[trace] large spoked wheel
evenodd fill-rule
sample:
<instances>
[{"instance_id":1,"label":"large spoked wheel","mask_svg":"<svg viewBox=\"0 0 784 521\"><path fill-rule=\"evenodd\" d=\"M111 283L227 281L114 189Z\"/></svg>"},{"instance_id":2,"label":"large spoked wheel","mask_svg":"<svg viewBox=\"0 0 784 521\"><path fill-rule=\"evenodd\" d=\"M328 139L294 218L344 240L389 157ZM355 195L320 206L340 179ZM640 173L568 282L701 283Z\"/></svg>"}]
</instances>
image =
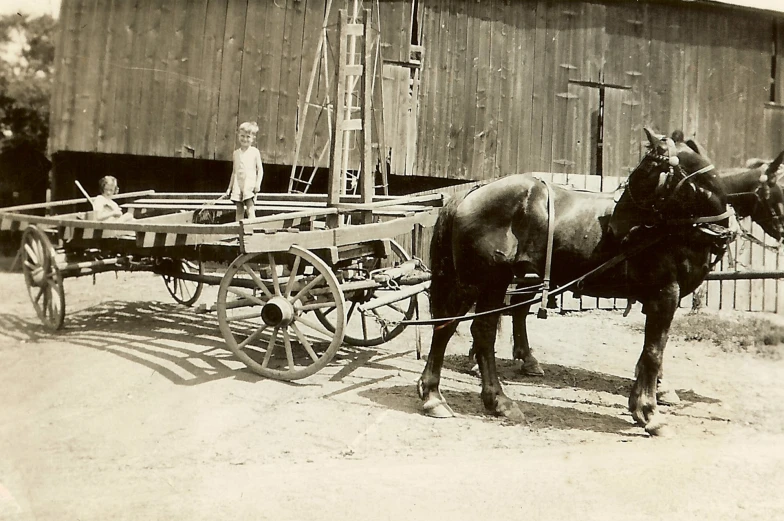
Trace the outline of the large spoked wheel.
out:
<instances>
[{"instance_id":1,"label":"large spoked wheel","mask_svg":"<svg viewBox=\"0 0 784 521\"><path fill-rule=\"evenodd\" d=\"M312 375L327 365L342 345L344 321L337 321L333 330L328 330L306 312L318 309L335 309L337 316L343 317L345 302L336 277L328 265L308 250L293 245L287 253L243 254L232 263L223 277L218 291L217 310L220 329L229 349L254 372L266 377L283 380L294 380Z\"/></svg>"},{"instance_id":2,"label":"large spoked wheel","mask_svg":"<svg viewBox=\"0 0 784 521\"><path fill-rule=\"evenodd\" d=\"M39 318L47 328L54 331L62 328L65 314L65 299L62 276L55 259L55 250L46 234L35 226L29 226L23 234L21 250L22 268L29 296Z\"/></svg>"},{"instance_id":3,"label":"large spoked wheel","mask_svg":"<svg viewBox=\"0 0 784 521\"><path fill-rule=\"evenodd\" d=\"M201 262L193 262L185 260L166 259L172 263L172 273L167 273L162 275L163 280L168 291L176 302L187 306L191 306L197 302L203 290L204 285L202 281L187 280L176 276L181 273L204 275L204 268Z\"/></svg>"},{"instance_id":4,"label":"large spoked wheel","mask_svg":"<svg viewBox=\"0 0 784 521\"><path fill-rule=\"evenodd\" d=\"M399 290L394 287L353 291L346 296L348 310L343 320L346 322L344 340L349 345L366 347L377 346L398 336L404 331L406 325L398 322L413 318L416 307L416 295L371 309L363 314L359 310L359 306L363 304L371 308L374 301L391 297ZM344 283L367 280L371 277L372 272L384 268L391 268L412 258L396 241L390 241L391 253L385 258L369 257L355 260L352 265L342 271ZM338 314L336 309L323 308L313 311L319 321L330 331L334 330Z\"/></svg>"}]
</instances>

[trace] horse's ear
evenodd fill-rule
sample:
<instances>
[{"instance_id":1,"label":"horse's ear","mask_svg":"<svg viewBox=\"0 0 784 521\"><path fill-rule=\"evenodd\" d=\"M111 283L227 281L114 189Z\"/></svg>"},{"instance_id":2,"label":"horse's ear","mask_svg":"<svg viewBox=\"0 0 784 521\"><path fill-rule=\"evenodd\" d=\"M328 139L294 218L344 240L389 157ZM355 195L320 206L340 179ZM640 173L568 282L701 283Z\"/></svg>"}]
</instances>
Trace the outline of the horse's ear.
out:
<instances>
[{"instance_id":1,"label":"horse's ear","mask_svg":"<svg viewBox=\"0 0 784 521\"><path fill-rule=\"evenodd\" d=\"M685 141L685 144L695 152L700 155L704 157L706 157L705 149L694 140L693 139L689 139Z\"/></svg>"},{"instance_id":2,"label":"horse's ear","mask_svg":"<svg viewBox=\"0 0 784 521\"><path fill-rule=\"evenodd\" d=\"M649 141L650 145L653 150L658 149L661 145L661 141L648 127L644 127L644 131Z\"/></svg>"},{"instance_id":3,"label":"horse's ear","mask_svg":"<svg viewBox=\"0 0 784 521\"><path fill-rule=\"evenodd\" d=\"M770 163L766 171L768 178L769 182L774 183L777 178L776 174L784 161L784 151L782 151L774 161Z\"/></svg>"}]
</instances>

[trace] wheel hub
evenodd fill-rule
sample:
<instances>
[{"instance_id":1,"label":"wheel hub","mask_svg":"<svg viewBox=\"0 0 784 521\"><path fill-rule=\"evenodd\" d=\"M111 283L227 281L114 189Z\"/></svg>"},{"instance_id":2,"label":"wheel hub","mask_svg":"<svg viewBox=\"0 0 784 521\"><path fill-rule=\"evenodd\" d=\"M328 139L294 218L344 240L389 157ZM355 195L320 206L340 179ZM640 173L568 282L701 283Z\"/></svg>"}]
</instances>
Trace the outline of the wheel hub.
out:
<instances>
[{"instance_id":1,"label":"wheel hub","mask_svg":"<svg viewBox=\"0 0 784 521\"><path fill-rule=\"evenodd\" d=\"M45 278L44 271L42 267L38 266L30 270L31 280L33 285L37 287L43 287Z\"/></svg>"},{"instance_id":2,"label":"wheel hub","mask_svg":"<svg viewBox=\"0 0 784 521\"><path fill-rule=\"evenodd\" d=\"M284 297L276 296L269 300L262 308L261 313L261 317L265 324L274 327L287 326L292 322L295 316L295 310L293 305Z\"/></svg>"}]
</instances>

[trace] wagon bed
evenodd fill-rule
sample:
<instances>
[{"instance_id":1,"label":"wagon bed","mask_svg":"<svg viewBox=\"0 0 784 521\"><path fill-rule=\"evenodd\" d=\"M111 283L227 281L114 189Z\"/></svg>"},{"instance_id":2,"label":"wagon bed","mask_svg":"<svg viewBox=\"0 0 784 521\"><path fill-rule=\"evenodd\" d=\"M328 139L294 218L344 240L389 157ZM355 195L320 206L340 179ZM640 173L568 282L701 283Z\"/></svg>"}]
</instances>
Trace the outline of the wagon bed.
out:
<instances>
[{"instance_id":1,"label":"wagon bed","mask_svg":"<svg viewBox=\"0 0 784 521\"><path fill-rule=\"evenodd\" d=\"M64 279L107 271L151 271L162 276L171 295L181 304L195 305L205 284L219 285L217 302L201 310L215 312L228 348L257 373L273 378L296 379L312 374L328 363L343 342L355 345L377 345L399 334L416 310L417 294L429 288L429 278L424 267L393 240L433 225L444 197L440 194L420 196L378 196L364 204L359 196L344 196L329 205L325 194L258 194L255 218L234 222L235 205L212 193L160 193L146 191L118 195L114 200L135 219L127 222L94 220L86 198L0 208L0 230L23 232L20 259L31 300L42 322L51 329L61 329L65 315ZM217 268L205 274L205 263Z\"/></svg>"}]
</instances>

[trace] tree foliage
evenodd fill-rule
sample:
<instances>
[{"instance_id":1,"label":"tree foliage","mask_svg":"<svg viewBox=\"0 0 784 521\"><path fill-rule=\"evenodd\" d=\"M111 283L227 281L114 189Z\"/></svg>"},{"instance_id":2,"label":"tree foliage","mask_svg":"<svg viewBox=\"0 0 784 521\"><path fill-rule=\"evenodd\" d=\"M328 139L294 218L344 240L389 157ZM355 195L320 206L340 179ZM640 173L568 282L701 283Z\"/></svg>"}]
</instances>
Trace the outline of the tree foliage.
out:
<instances>
[{"instance_id":1,"label":"tree foliage","mask_svg":"<svg viewBox=\"0 0 784 521\"><path fill-rule=\"evenodd\" d=\"M33 149L46 154L49 125L50 96L52 88L54 68L54 33L56 29L56 22L49 14L33 18L15 14L0 17L0 46L18 49L18 53L9 54L0 60L0 150L22 148Z\"/></svg>"}]
</instances>

